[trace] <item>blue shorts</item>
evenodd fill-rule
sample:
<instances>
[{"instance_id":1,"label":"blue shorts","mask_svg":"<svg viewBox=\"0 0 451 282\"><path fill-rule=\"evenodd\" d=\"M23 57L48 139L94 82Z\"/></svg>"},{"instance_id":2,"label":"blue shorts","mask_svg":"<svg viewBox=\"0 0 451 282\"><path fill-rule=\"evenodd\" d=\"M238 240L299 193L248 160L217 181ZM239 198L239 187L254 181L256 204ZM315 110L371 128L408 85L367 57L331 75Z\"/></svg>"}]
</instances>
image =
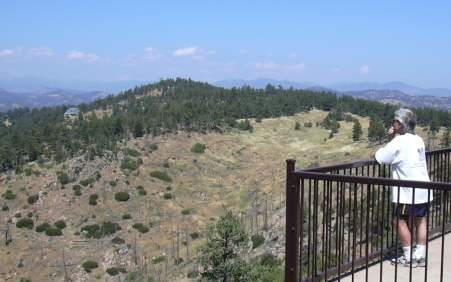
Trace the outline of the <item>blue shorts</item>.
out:
<instances>
[{"instance_id":1,"label":"blue shorts","mask_svg":"<svg viewBox=\"0 0 451 282\"><path fill-rule=\"evenodd\" d=\"M421 204L413 204L415 205L409 204L400 204L396 205L395 214L395 216L398 215L401 217L407 217L412 216L419 217L423 217L427 215L429 208L429 203L423 203Z\"/></svg>"}]
</instances>

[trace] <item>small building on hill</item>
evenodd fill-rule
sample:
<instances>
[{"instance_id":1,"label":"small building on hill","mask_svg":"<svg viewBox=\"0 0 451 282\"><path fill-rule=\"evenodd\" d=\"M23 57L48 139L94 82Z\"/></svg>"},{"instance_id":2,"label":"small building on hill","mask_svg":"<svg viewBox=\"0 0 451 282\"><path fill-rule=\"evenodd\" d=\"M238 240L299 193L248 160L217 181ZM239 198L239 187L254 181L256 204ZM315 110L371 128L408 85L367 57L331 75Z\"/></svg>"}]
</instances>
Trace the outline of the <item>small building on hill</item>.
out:
<instances>
[{"instance_id":1,"label":"small building on hill","mask_svg":"<svg viewBox=\"0 0 451 282\"><path fill-rule=\"evenodd\" d=\"M65 113L64 114L64 118L67 119L72 120L77 119L80 112L81 111L77 108L72 107L72 108L67 109Z\"/></svg>"}]
</instances>

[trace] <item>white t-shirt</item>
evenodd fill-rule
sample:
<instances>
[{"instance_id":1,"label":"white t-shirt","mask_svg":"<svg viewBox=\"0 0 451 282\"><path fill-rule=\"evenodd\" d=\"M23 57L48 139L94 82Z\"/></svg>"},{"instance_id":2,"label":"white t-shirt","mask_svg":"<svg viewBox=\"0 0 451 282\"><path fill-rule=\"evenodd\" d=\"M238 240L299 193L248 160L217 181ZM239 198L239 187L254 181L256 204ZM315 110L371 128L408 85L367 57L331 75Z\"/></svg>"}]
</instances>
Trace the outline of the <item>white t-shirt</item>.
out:
<instances>
[{"instance_id":1,"label":"white t-shirt","mask_svg":"<svg viewBox=\"0 0 451 282\"><path fill-rule=\"evenodd\" d=\"M397 136L390 141L385 147L381 148L376 152L375 157L378 163L385 164L391 164L393 172L393 179L424 181L430 181L427 168L424 143L421 137L406 132L405 134ZM413 189L406 187L399 187L399 203L408 204L412 204L412 197ZM414 204L424 203L428 202L428 190L416 188L415 191L415 195ZM392 201L396 203L398 202L398 186L392 188ZM432 200L432 191L431 191L429 200Z\"/></svg>"}]
</instances>

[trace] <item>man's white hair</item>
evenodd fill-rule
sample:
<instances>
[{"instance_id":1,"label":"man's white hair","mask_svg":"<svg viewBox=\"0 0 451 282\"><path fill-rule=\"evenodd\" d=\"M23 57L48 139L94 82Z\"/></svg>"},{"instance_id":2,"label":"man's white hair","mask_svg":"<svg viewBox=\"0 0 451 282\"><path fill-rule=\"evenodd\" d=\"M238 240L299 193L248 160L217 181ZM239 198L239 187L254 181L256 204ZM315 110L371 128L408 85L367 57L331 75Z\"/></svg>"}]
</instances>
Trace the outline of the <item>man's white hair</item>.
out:
<instances>
[{"instance_id":1,"label":"man's white hair","mask_svg":"<svg viewBox=\"0 0 451 282\"><path fill-rule=\"evenodd\" d=\"M416 115L409 109L405 108L401 108L397 110L396 109L394 119L400 122L403 127L404 127L405 132L414 134L415 133L416 119Z\"/></svg>"}]
</instances>

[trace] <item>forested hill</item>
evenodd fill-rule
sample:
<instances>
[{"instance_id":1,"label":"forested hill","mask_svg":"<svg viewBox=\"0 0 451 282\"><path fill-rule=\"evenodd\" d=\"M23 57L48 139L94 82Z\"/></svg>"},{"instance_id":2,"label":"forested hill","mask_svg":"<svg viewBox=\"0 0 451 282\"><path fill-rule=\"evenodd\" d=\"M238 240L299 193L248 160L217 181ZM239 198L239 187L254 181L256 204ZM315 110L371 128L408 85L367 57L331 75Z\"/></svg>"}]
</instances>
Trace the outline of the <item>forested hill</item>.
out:
<instances>
[{"instance_id":1,"label":"forested hill","mask_svg":"<svg viewBox=\"0 0 451 282\"><path fill-rule=\"evenodd\" d=\"M115 153L120 140L131 137L140 137L147 133L155 135L182 130L199 132L216 131L238 126L246 130L246 122L237 123L236 119L277 117L310 110L314 107L326 110L336 109L364 116L373 115L386 123L390 122L395 106L345 96L339 97L331 93L321 93L302 90L286 89L269 85L264 89L254 89L249 87L226 89L187 79L167 79L154 84L145 85L87 104L78 105L80 112L78 119L68 121L64 119L64 112L70 106L62 106L38 109L18 109L0 114L0 171L19 169L27 162L37 160L50 160L61 161L67 158L86 153L91 157L102 154L107 150ZM449 127L451 120L451 113L429 109L416 109L420 124L432 123Z\"/></svg>"}]
</instances>

